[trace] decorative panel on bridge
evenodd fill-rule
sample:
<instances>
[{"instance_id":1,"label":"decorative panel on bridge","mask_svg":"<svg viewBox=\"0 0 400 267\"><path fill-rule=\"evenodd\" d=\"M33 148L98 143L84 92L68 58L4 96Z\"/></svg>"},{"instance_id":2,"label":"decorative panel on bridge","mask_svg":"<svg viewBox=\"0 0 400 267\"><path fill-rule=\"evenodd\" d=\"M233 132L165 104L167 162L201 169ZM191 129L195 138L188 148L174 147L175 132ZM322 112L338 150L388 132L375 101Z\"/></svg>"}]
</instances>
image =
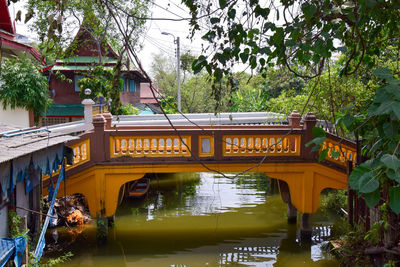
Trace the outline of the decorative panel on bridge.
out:
<instances>
[{"instance_id":1,"label":"decorative panel on bridge","mask_svg":"<svg viewBox=\"0 0 400 267\"><path fill-rule=\"evenodd\" d=\"M351 147L340 142L334 140L330 138L326 138L322 145L321 150L327 149L328 150L328 154L326 158L325 159L331 162L345 166L346 166L347 162L348 161L352 161L354 166L356 160L356 155L357 155L355 146ZM333 157L332 152L338 152L338 156L334 155Z\"/></svg>"},{"instance_id":2,"label":"decorative panel on bridge","mask_svg":"<svg viewBox=\"0 0 400 267\"><path fill-rule=\"evenodd\" d=\"M81 142L77 143L78 144L71 145L71 149L72 148L74 153L73 162L74 167L78 165L82 164L88 161L90 161L90 139L86 139ZM72 165L67 165L67 169L72 167Z\"/></svg>"},{"instance_id":3,"label":"decorative panel on bridge","mask_svg":"<svg viewBox=\"0 0 400 267\"><path fill-rule=\"evenodd\" d=\"M191 143L191 137L189 136L168 136L110 136L110 154L111 158L124 156L137 157L190 157Z\"/></svg>"},{"instance_id":4,"label":"decorative panel on bridge","mask_svg":"<svg viewBox=\"0 0 400 267\"><path fill-rule=\"evenodd\" d=\"M223 138L223 156L262 156L268 152L268 156L299 156L301 151L300 149L301 143L301 135L233 135L224 135Z\"/></svg>"},{"instance_id":5,"label":"decorative panel on bridge","mask_svg":"<svg viewBox=\"0 0 400 267\"><path fill-rule=\"evenodd\" d=\"M210 157L214 156L214 137L212 136L199 136L199 156L202 157Z\"/></svg>"}]
</instances>

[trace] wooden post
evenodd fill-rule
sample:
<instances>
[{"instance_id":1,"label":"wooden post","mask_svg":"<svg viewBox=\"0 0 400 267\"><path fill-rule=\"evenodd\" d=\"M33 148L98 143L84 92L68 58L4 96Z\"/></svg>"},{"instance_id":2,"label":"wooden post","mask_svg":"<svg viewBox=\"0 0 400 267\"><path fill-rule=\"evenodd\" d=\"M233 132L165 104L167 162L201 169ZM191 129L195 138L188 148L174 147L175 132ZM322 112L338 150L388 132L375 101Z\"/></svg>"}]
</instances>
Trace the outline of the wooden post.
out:
<instances>
[{"instance_id":1,"label":"wooden post","mask_svg":"<svg viewBox=\"0 0 400 267\"><path fill-rule=\"evenodd\" d=\"M214 159L218 161L223 159L223 145L224 145L222 141L222 133L219 131L215 131L214 134Z\"/></svg>"},{"instance_id":2,"label":"wooden post","mask_svg":"<svg viewBox=\"0 0 400 267\"><path fill-rule=\"evenodd\" d=\"M297 112L299 111L295 110L289 115L288 120L289 118L289 125L293 128L300 127L301 115Z\"/></svg>"},{"instance_id":3,"label":"wooden post","mask_svg":"<svg viewBox=\"0 0 400 267\"><path fill-rule=\"evenodd\" d=\"M368 206L368 204L367 206L365 202L365 227L366 231L369 231L370 229L370 210Z\"/></svg>"},{"instance_id":4,"label":"wooden post","mask_svg":"<svg viewBox=\"0 0 400 267\"><path fill-rule=\"evenodd\" d=\"M307 147L304 145L314 139L312 132L313 127L315 126L317 121L316 117L313 113L309 112L310 113L307 113L303 120L304 121L305 131L302 140L301 153L303 158L307 160L315 160L316 158L317 152L311 152L312 146Z\"/></svg>"},{"instance_id":5,"label":"wooden post","mask_svg":"<svg viewBox=\"0 0 400 267\"><path fill-rule=\"evenodd\" d=\"M93 138L90 138L91 159L95 162L103 162L105 159L105 152L108 147L105 147L105 137L104 128L106 121L104 117L100 114L98 114L93 118L94 134Z\"/></svg>"},{"instance_id":6,"label":"wooden post","mask_svg":"<svg viewBox=\"0 0 400 267\"><path fill-rule=\"evenodd\" d=\"M349 184L348 187L348 199L347 203L348 209L348 222L352 227L354 224L354 211L353 207L354 197L354 191L350 189ZM353 162L351 161L347 161L347 176L349 177L352 171L353 166Z\"/></svg>"},{"instance_id":7,"label":"wooden post","mask_svg":"<svg viewBox=\"0 0 400 267\"><path fill-rule=\"evenodd\" d=\"M22 215L19 227L20 232L25 233L27 232L27 215L23 216ZM25 248L24 255L22 255L21 267L22 266L26 266L29 261L29 255L28 248L28 244L26 244Z\"/></svg>"},{"instance_id":8,"label":"wooden post","mask_svg":"<svg viewBox=\"0 0 400 267\"><path fill-rule=\"evenodd\" d=\"M105 125L105 129L107 130L111 130L112 126L112 114L108 112L104 113L103 112L103 117L104 117L106 121Z\"/></svg>"},{"instance_id":9,"label":"wooden post","mask_svg":"<svg viewBox=\"0 0 400 267\"><path fill-rule=\"evenodd\" d=\"M307 241L305 242L311 241L312 233L312 227L311 214L305 213L301 215L301 222L300 237L301 241Z\"/></svg>"},{"instance_id":10,"label":"wooden post","mask_svg":"<svg viewBox=\"0 0 400 267\"><path fill-rule=\"evenodd\" d=\"M355 191L354 193L354 220L355 224L358 224L359 222L359 200L358 195Z\"/></svg>"}]
</instances>

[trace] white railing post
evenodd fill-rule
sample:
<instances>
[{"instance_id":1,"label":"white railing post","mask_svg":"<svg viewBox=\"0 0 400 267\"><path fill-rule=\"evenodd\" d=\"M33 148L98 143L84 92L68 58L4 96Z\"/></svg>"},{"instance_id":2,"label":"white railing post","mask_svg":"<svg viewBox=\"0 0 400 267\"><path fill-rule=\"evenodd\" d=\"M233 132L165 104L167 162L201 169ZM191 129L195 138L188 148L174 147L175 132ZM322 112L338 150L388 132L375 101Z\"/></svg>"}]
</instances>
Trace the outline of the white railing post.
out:
<instances>
[{"instance_id":1,"label":"white railing post","mask_svg":"<svg viewBox=\"0 0 400 267\"><path fill-rule=\"evenodd\" d=\"M93 123L92 106L96 103L91 99L85 99L81 102L84 106L84 114L85 126L85 130L89 130L93 129L93 126L92 121Z\"/></svg>"}]
</instances>

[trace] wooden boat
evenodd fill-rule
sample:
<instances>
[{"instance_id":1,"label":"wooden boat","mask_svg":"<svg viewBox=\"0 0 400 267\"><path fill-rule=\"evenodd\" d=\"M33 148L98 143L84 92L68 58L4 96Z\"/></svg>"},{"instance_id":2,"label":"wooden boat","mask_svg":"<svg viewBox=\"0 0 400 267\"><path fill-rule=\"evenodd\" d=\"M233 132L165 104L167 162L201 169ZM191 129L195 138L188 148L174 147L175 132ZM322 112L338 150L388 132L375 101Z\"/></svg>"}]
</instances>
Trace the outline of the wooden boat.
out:
<instances>
[{"instance_id":1,"label":"wooden boat","mask_svg":"<svg viewBox=\"0 0 400 267\"><path fill-rule=\"evenodd\" d=\"M132 182L128 184L128 197L137 198L139 198L143 196L148 192L150 185L150 179L145 177L138 180Z\"/></svg>"}]
</instances>

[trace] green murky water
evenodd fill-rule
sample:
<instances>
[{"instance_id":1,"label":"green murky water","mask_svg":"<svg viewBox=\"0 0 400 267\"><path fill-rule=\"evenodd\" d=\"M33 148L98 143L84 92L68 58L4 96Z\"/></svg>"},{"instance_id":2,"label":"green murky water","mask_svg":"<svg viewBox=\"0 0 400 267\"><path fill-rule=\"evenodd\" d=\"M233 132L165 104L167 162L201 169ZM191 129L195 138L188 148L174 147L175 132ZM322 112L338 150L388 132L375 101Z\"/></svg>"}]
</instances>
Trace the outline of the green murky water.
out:
<instances>
[{"instance_id":1,"label":"green murky water","mask_svg":"<svg viewBox=\"0 0 400 267\"><path fill-rule=\"evenodd\" d=\"M153 179L147 198L140 200L125 200L117 211L114 228L110 230L107 245L97 246L94 226L87 227L79 234L60 229L58 242L71 243L64 251L71 251L74 255L72 260L62 266L229 266L338 266L337 261L323 251L322 247L329 236L332 223L322 214L313 215L313 239L311 243L305 244L300 242L295 226L286 223L286 207L280 198L275 184L261 174L248 174L234 178L225 178L216 174L202 173L192 174L159 175L157 179Z\"/></svg>"}]
</instances>

